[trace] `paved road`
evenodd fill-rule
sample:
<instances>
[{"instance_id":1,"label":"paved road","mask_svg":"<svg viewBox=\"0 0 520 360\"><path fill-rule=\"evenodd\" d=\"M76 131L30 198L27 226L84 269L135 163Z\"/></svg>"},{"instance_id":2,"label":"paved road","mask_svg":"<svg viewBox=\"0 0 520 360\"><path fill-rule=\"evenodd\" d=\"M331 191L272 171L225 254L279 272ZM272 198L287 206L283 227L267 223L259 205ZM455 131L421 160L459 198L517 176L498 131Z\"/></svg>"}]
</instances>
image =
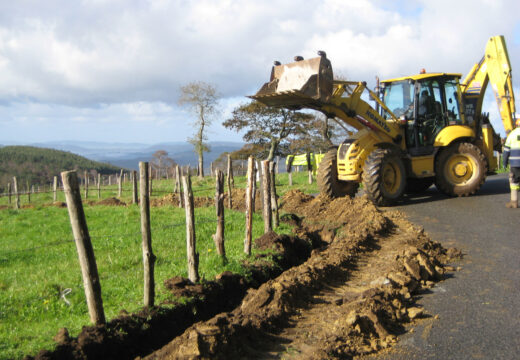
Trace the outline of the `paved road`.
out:
<instances>
[{"instance_id":1,"label":"paved road","mask_svg":"<svg viewBox=\"0 0 520 360\"><path fill-rule=\"evenodd\" d=\"M465 255L464 259L456 264L464 269L454 273L453 277L437 285L433 290L434 294L423 297L420 302L430 314L439 314L439 320L424 320L410 333L403 335L399 344L388 353L375 356L376 359L520 359L520 209L507 209L503 206L509 199L509 188L506 174L489 176L478 195L466 198L449 198L439 194L433 186L424 196L407 199L397 207L408 215L412 221L423 226L433 239L442 242L445 247L458 247Z\"/></svg>"}]
</instances>

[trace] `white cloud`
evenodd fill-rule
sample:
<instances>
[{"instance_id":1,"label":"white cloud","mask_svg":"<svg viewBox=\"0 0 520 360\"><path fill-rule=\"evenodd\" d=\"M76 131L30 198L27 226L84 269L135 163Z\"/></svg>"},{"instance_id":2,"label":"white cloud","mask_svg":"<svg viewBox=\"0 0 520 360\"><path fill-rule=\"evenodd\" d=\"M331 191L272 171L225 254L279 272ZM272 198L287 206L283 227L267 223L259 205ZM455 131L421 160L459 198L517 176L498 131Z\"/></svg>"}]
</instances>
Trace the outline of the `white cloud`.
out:
<instances>
[{"instance_id":1,"label":"white cloud","mask_svg":"<svg viewBox=\"0 0 520 360\"><path fill-rule=\"evenodd\" d=\"M87 0L76 2L65 0L44 1L14 1L0 3L0 104L13 104L20 117L36 118L34 111L41 111L44 119L66 116L77 121L100 119L117 122L121 120L159 124L177 116L176 102L179 86L194 80L202 80L215 84L226 98L236 99L253 92L268 79L272 60L291 61L294 55L314 56L317 50L325 50L332 61L335 71L355 80L366 80L372 86L376 74L385 78L415 73L424 67L429 71L466 72L482 55L486 41L492 35L505 34L514 70L520 69L520 42L518 37L520 2L513 0L431 0L389 2L384 0L262 1L244 0L202 1L170 0L125 1ZM20 102L27 105L24 111L20 106Z\"/></svg>"}]
</instances>

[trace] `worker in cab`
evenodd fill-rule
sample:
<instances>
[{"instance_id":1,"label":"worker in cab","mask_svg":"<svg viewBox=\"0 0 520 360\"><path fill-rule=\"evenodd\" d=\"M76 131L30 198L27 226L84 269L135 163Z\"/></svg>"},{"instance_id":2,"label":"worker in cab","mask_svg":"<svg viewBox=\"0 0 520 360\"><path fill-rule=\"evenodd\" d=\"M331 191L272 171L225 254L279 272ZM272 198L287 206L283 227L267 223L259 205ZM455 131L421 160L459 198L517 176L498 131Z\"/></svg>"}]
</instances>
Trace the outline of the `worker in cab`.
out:
<instances>
[{"instance_id":1,"label":"worker in cab","mask_svg":"<svg viewBox=\"0 0 520 360\"><path fill-rule=\"evenodd\" d=\"M520 189L520 118L518 118L515 123L515 129L508 134L506 141L504 145L503 160L504 167L510 166L510 172L509 177L511 193L511 201L505 204L507 208L518 208L518 193Z\"/></svg>"}]
</instances>

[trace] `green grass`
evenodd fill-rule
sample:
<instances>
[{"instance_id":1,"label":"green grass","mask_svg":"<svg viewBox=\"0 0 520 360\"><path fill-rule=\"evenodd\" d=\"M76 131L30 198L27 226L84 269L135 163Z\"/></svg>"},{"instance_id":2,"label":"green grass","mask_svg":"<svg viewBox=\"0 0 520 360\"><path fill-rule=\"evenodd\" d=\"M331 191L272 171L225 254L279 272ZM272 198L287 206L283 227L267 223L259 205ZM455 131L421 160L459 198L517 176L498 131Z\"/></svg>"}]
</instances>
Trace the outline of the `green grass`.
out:
<instances>
[{"instance_id":1,"label":"green grass","mask_svg":"<svg viewBox=\"0 0 520 360\"><path fill-rule=\"evenodd\" d=\"M10 209L0 210L0 237L2 244L0 255L0 359L19 358L27 354L35 354L40 348L53 348L52 338L61 327L67 327L73 336L78 334L82 326L90 324L83 290L80 269L66 208L46 207L37 206L31 209L14 210ZM95 206L84 208L95 252L101 283L105 313L108 319L115 317L123 309L132 312L142 307L143 289L143 276L140 227L140 214L137 206L119 207ZM184 209L168 206L151 209L152 239L153 250L157 258L155 271L156 289L156 304L171 298L163 284L164 280L176 275L187 276L186 259L185 218ZM219 273L226 270L244 274L241 264L243 258L244 214L226 210L225 242L228 263L224 265L216 253L212 238L216 226L214 208L199 208L195 210L196 220L197 251L200 255L200 277L209 280ZM263 233L263 222L259 214L255 214L253 232L255 238ZM282 224L277 232L289 232L290 228ZM70 295L62 296L65 289L71 289Z\"/></svg>"}]
</instances>

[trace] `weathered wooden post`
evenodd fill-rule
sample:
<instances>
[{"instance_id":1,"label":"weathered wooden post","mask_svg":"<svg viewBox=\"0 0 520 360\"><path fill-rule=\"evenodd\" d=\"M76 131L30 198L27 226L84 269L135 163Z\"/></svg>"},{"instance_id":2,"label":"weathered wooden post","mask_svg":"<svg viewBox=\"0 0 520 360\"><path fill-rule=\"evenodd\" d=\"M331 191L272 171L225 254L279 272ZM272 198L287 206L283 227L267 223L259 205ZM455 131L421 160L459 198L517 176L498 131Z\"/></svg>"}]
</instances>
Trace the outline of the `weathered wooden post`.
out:
<instances>
[{"instance_id":1,"label":"weathered wooden post","mask_svg":"<svg viewBox=\"0 0 520 360\"><path fill-rule=\"evenodd\" d=\"M188 277L191 282L195 283L199 281L198 267L199 255L196 251L195 221L194 216L194 210L193 195L191 187L191 176L188 174L182 177L184 192L184 198L186 218L186 227L187 249L188 273Z\"/></svg>"},{"instance_id":2,"label":"weathered wooden post","mask_svg":"<svg viewBox=\"0 0 520 360\"><path fill-rule=\"evenodd\" d=\"M263 178L262 187L263 208L264 226L264 233L272 231L271 208L270 182L269 169L269 161L265 159L262 163L262 175L263 173L262 180Z\"/></svg>"},{"instance_id":3,"label":"weathered wooden post","mask_svg":"<svg viewBox=\"0 0 520 360\"><path fill-rule=\"evenodd\" d=\"M87 171L84 171L84 187L85 199L89 198L88 197L89 178L88 175Z\"/></svg>"},{"instance_id":4,"label":"weathered wooden post","mask_svg":"<svg viewBox=\"0 0 520 360\"><path fill-rule=\"evenodd\" d=\"M94 252L89 234L82 204L77 174L75 170L61 173L65 196L68 210L81 268L85 293L91 321L96 324L105 324L105 318L101 293L101 288Z\"/></svg>"},{"instance_id":5,"label":"weathered wooden post","mask_svg":"<svg viewBox=\"0 0 520 360\"><path fill-rule=\"evenodd\" d=\"M272 219L272 223L274 228L277 228L279 225L279 216L277 200L276 191L276 184L275 167L273 162L269 163L270 185L270 192Z\"/></svg>"},{"instance_id":6,"label":"weathered wooden post","mask_svg":"<svg viewBox=\"0 0 520 360\"><path fill-rule=\"evenodd\" d=\"M153 180L151 175L149 178L149 197L153 196L152 195L153 189Z\"/></svg>"},{"instance_id":7,"label":"weathered wooden post","mask_svg":"<svg viewBox=\"0 0 520 360\"><path fill-rule=\"evenodd\" d=\"M149 307L154 306L155 289L154 276L154 266L156 258L152 250L152 243L150 221L150 210L148 184L149 170L148 162L139 162L140 178L140 201L141 223L142 244L144 275L144 306Z\"/></svg>"},{"instance_id":8,"label":"weathered wooden post","mask_svg":"<svg viewBox=\"0 0 520 360\"><path fill-rule=\"evenodd\" d=\"M210 164L210 176L214 176L214 166L212 161ZM216 174L215 175L216 177Z\"/></svg>"},{"instance_id":9,"label":"weathered wooden post","mask_svg":"<svg viewBox=\"0 0 520 360\"><path fill-rule=\"evenodd\" d=\"M19 209L20 207L20 195L18 189L17 177L13 177L13 184L14 190L13 188L15 195L15 209Z\"/></svg>"},{"instance_id":10,"label":"weathered wooden post","mask_svg":"<svg viewBox=\"0 0 520 360\"><path fill-rule=\"evenodd\" d=\"M28 201L28 203L31 203L31 198L30 185L28 180L26 183L26 187L25 191L27 195Z\"/></svg>"},{"instance_id":11,"label":"weathered wooden post","mask_svg":"<svg viewBox=\"0 0 520 360\"><path fill-rule=\"evenodd\" d=\"M286 161L286 170L288 174L288 182L289 186L291 186L293 185L292 176L292 164L294 160L294 155L288 155Z\"/></svg>"},{"instance_id":12,"label":"weathered wooden post","mask_svg":"<svg viewBox=\"0 0 520 360\"><path fill-rule=\"evenodd\" d=\"M118 198L121 198L122 196L122 191L123 173L123 169L121 169L120 172L118 180Z\"/></svg>"},{"instance_id":13,"label":"weathered wooden post","mask_svg":"<svg viewBox=\"0 0 520 360\"><path fill-rule=\"evenodd\" d=\"M179 208L182 208L183 206L183 193L181 185L181 170L179 165L177 165L176 170L176 181L177 185L176 186L178 190L179 198Z\"/></svg>"},{"instance_id":14,"label":"weathered wooden post","mask_svg":"<svg viewBox=\"0 0 520 360\"><path fill-rule=\"evenodd\" d=\"M216 176L216 185L215 202L217 219L217 223L216 232L213 237L218 255L222 257L225 261L224 231L225 229L224 200L224 175L222 171L218 170Z\"/></svg>"},{"instance_id":15,"label":"weathered wooden post","mask_svg":"<svg viewBox=\"0 0 520 360\"><path fill-rule=\"evenodd\" d=\"M58 181L58 177L56 176L54 176L53 183L53 202L56 202L57 200L57 193Z\"/></svg>"},{"instance_id":16,"label":"weathered wooden post","mask_svg":"<svg viewBox=\"0 0 520 360\"><path fill-rule=\"evenodd\" d=\"M111 186L111 182L112 176L111 174L109 175L108 176L108 186Z\"/></svg>"},{"instance_id":17,"label":"weathered wooden post","mask_svg":"<svg viewBox=\"0 0 520 360\"><path fill-rule=\"evenodd\" d=\"M253 160L253 174L252 193L252 202L251 207L252 213L255 213L256 209L256 202L257 186L256 179L258 174L258 170L256 166L258 163L257 161Z\"/></svg>"},{"instance_id":18,"label":"weathered wooden post","mask_svg":"<svg viewBox=\"0 0 520 360\"><path fill-rule=\"evenodd\" d=\"M228 197L228 206L231 210L232 208L232 176L233 178L232 167L231 157L228 153L227 158L227 177Z\"/></svg>"},{"instance_id":19,"label":"weathered wooden post","mask_svg":"<svg viewBox=\"0 0 520 360\"><path fill-rule=\"evenodd\" d=\"M264 183L263 176L263 168L262 161L258 162L260 163L257 162L257 168L258 172L259 184L260 197L262 204L262 209L264 206L264 202L263 204L264 199L263 194L263 181Z\"/></svg>"},{"instance_id":20,"label":"weathered wooden post","mask_svg":"<svg viewBox=\"0 0 520 360\"><path fill-rule=\"evenodd\" d=\"M12 191L11 188L11 183L9 183L11 182L7 183L7 187L8 199L8 204L11 204Z\"/></svg>"},{"instance_id":21,"label":"weathered wooden post","mask_svg":"<svg viewBox=\"0 0 520 360\"><path fill-rule=\"evenodd\" d=\"M138 202L137 181L137 171L133 170L132 175L132 202L133 204L137 204Z\"/></svg>"},{"instance_id":22,"label":"weathered wooden post","mask_svg":"<svg viewBox=\"0 0 520 360\"><path fill-rule=\"evenodd\" d=\"M97 196L99 200L101 197L101 175L99 172L97 175Z\"/></svg>"},{"instance_id":23,"label":"weathered wooden post","mask_svg":"<svg viewBox=\"0 0 520 360\"><path fill-rule=\"evenodd\" d=\"M313 170L312 160L311 155L311 153L307 152L306 155L307 164L308 172L308 183L311 184L312 184L313 180L312 174Z\"/></svg>"},{"instance_id":24,"label":"weathered wooden post","mask_svg":"<svg viewBox=\"0 0 520 360\"><path fill-rule=\"evenodd\" d=\"M244 251L247 255L251 255L252 233L252 224L254 209L254 199L253 194L255 187L255 163L254 159L251 155L248 160L247 174L247 178L246 199L245 198L246 206L246 224L244 246Z\"/></svg>"}]
</instances>

